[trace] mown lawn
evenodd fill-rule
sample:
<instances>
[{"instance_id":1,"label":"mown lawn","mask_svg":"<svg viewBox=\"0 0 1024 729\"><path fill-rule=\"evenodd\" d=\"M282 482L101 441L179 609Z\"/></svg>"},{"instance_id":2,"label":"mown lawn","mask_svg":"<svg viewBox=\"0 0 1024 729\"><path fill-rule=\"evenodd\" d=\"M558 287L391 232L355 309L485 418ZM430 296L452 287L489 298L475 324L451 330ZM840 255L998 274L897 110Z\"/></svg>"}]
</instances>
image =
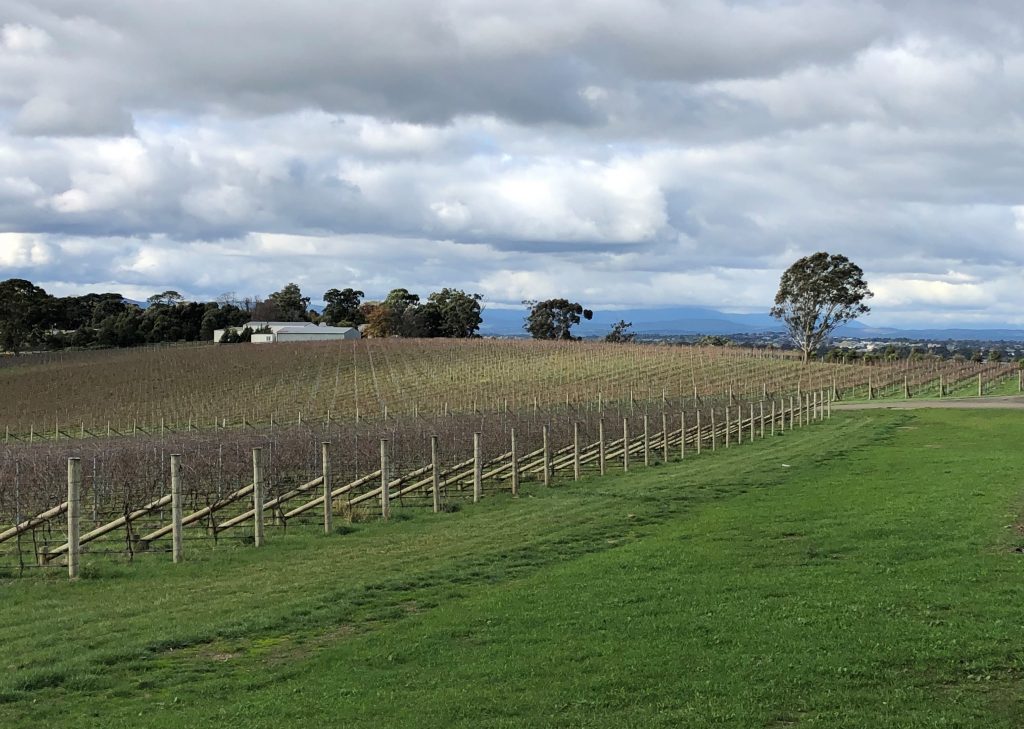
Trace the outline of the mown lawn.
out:
<instances>
[{"instance_id":1,"label":"mown lawn","mask_svg":"<svg viewBox=\"0 0 1024 729\"><path fill-rule=\"evenodd\" d=\"M1016 527L1024 500L1024 412L923 411L839 413L831 421L715 455L547 489L532 485L523 498L494 497L450 515L421 513L386 524L356 525L346 534L273 533L263 550L237 545L190 551L188 564L176 567L154 554L125 566L103 559L85 562L88 577L75 584L37 577L0 581L0 727L609 726L1015 727L1024 715L1024 555L1014 551L1024 540Z\"/></svg>"}]
</instances>

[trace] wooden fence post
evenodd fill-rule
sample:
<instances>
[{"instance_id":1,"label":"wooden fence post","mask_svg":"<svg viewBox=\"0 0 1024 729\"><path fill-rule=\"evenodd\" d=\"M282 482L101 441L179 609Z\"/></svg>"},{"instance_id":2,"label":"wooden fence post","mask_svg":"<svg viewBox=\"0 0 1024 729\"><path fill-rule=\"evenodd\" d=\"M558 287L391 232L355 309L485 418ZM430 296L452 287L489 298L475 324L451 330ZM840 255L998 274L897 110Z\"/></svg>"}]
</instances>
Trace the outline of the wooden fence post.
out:
<instances>
[{"instance_id":1,"label":"wooden fence post","mask_svg":"<svg viewBox=\"0 0 1024 729\"><path fill-rule=\"evenodd\" d=\"M731 407L727 405L724 409L725 421L725 434L724 438L725 448L729 449L730 445L731 415L730 411ZM731 401L731 393L730 395L730 403Z\"/></svg>"},{"instance_id":2,"label":"wooden fence post","mask_svg":"<svg viewBox=\"0 0 1024 729\"><path fill-rule=\"evenodd\" d=\"M663 451L662 458L663 462L667 463L669 459L669 441L668 420L666 412L662 411L662 441Z\"/></svg>"},{"instance_id":3,"label":"wooden fence post","mask_svg":"<svg viewBox=\"0 0 1024 729\"><path fill-rule=\"evenodd\" d=\"M978 397L983 397L983 386L982 373L978 373Z\"/></svg>"},{"instance_id":4,"label":"wooden fence post","mask_svg":"<svg viewBox=\"0 0 1024 729\"><path fill-rule=\"evenodd\" d=\"M680 411L681 436L680 445L680 459L684 461L686 453L686 420L684 411Z\"/></svg>"},{"instance_id":5,"label":"wooden fence post","mask_svg":"<svg viewBox=\"0 0 1024 729\"><path fill-rule=\"evenodd\" d=\"M262 457L262 448L257 447L252 449L253 475L253 493L254 543L256 547L262 546L264 539L264 473Z\"/></svg>"},{"instance_id":6,"label":"wooden fence post","mask_svg":"<svg viewBox=\"0 0 1024 729\"><path fill-rule=\"evenodd\" d=\"M868 401L873 400L874 394L873 386L872 382L872 378L869 374L868 380L867 391L867 397Z\"/></svg>"},{"instance_id":7,"label":"wooden fence post","mask_svg":"<svg viewBox=\"0 0 1024 729\"><path fill-rule=\"evenodd\" d=\"M907 375L904 375L904 388L903 386L904 394L904 399L910 399L910 394L909 379Z\"/></svg>"},{"instance_id":8,"label":"wooden fence post","mask_svg":"<svg viewBox=\"0 0 1024 729\"><path fill-rule=\"evenodd\" d=\"M623 472L629 472L629 449L630 443L628 418L624 417L623 420Z\"/></svg>"},{"instance_id":9,"label":"wooden fence post","mask_svg":"<svg viewBox=\"0 0 1024 729\"><path fill-rule=\"evenodd\" d=\"M777 417L776 414L776 402L773 397L771 408L771 413L770 434L773 438L775 436L776 422Z\"/></svg>"},{"instance_id":10,"label":"wooden fence post","mask_svg":"<svg viewBox=\"0 0 1024 729\"><path fill-rule=\"evenodd\" d=\"M696 412L696 431L695 436L696 452L698 456L701 454L703 436L701 424L701 413L699 409Z\"/></svg>"},{"instance_id":11,"label":"wooden fence post","mask_svg":"<svg viewBox=\"0 0 1024 729\"><path fill-rule=\"evenodd\" d=\"M792 431L794 429L795 401L793 396L791 395L789 399L789 425L788 430ZM785 410L784 408L783 417L783 430L785 430Z\"/></svg>"},{"instance_id":12,"label":"wooden fence post","mask_svg":"<svg viewBox=\"0 0 1024 729\"><path fill-rule=\"evenodd\" d=\"M516 497L519 493L520 480L516 432L513 427L510 432L511 442L511 481L512 495Z\"/></svg>"},{"instance_id":13,"label":"wooden fence post","mask_svg":"<svg viewBox=\"0 0 1024 729\"><path fill-rule=\"evenodd\" d=\"M547 424L543 424L542 429L543 469L544 473L543 478L543 484L550 487L551 479L551 454L549 434L549 428Z\"/></svg>"},{"instance_id":14,"label":"wooden fence post","mask_svg":"<svg viewBox=\"0 0 1024 729\"><path fill-rule=\"evenodd\" d=\"M438 435L431 435L431 465L433 493L432 496L432 506L434 514L440 512L441 508L440 493L440 473L438 451ZM514 489L517 485L517 478L518 474L516 470L514 474ZM513 444L514 442L514 430L513 432Z\"/></svg>"},{"instance_id":15,"label":"wooden fence post","mask_svg":"<svg viewBox=\"0 0 1024 729\"><path fill-rule=\"evenodd\" d=\"M388 439L381 439L380 444L380 456L381 490L380 498L381 514L383 520L388 520L390 516L390 462L388 449L389 443Z\"/></svg>"},{"instance_id":16,"label":"wooden fence post","mask_svg":"<svg viewBox=\"0 0 1024 729\"><path fill-rule=\"evenodd\" d=\"M323 496L324 500L323 513L323 519L324 533L330 535L333 530L333 513L332 478L330 452L330 442L324 441L322 444L322 462Z\"/></svg>"},{"instance_id":17,"label":"wooden fence post","mask_svg":"<svg viewBox=\"0 0 1024 729\"><path fill-rule=\"evenodd\" d=\"M473 434L473 503L479 502L482 496L482 464L481 441L481 433L477 432Z\"/></svg>"},{"instance_id":18,"label":"wooden fence post","mask_svg":"<svg viewBox=\"0 0 1024 729\"><path fill-rule=\"evenodd\" d=\"M67 527L68 541L67 562L69 579L73 580L79 578L80 552L80 527L79 522L81 505L80 496L82 476L81 463L79 457L68 458L67 482L68 488Z\"/></svg>"},{"instance_id":19,"label":"wooden fence post","mask_svg":"<svg viewBox=\"0 0 1024 729\"><path fill-rule=\"evenodd\" d=\"M832 412L831 404L833 399L829 398L826 401L826 417L831 420Z\"/></svg>"},{"instance_id":20,"label":"wooden fence post","mask_svg":"<svg viewBox=\"0 0 1024 729\"><path fill-rule=\"evenodd\" d=\"M759 434L762 439L765 437L765 417L764 402L763 400L759 402Z\"/></svg>"},{"instance_id":21,"label":"wooden fence post","mask_svg":"<svg viewBox=\"0 0 1024 729\"><path fill-rule=\"evenodd\" d=\"M170 454L171 480L171 506L172 528L172 559L174 563L180 563L183 558L182 529L182 505L181 494L182 488L181 475L180 454Z\"/></svg>"},{"instance_id":22,"label":"wooden fence post","mask_svg":"<svg viewBox=\"0 0 1024 729\"><path fill-rule=\"evenodd\" d=\"M649 428L649 419L646 411L643 416L643 440L644 462L645 467L650 465L650 451Z\"/></svg>"},{"instance_id":23,"label":"wooden fence post","mask_svg":"<svg viewBox=\"0 0 1024 729\"><path fill-rule=\"evenodd\" d=\"M712 451L714 452L717 448L717 432L715 415L715 411L714 407L711 407L710 412L710 419L711 441Z\"/></svg>"},{"instance_id":24,"label":"wooden fence post","mask_svg":"<svg viewBox=\"0 0 1024 729\"><path fill-rule=\"evenodd\" d=\"M752 443L755 438L755 423L754 406L752 402L749 405L750 428L749 433L749 439Z\"/></svg>"},{"instance_id":25,"label":"wooden fence post","mask_svg":"<svg viewBox=\"0 0 1024 729\"><path fill-rule=\"evenodd\" d=\"M599 435L599 439L598 443L599 447L599 472L601 476L604 476L606 471L606 462L605 464L606 451L604 419L603 417L598 420Z\"/></svg>"},{"instance_id":26,"label":"wooden fence post","mask_svg":"<svg viewBox=\"0 0 1024 729\"><path fill-rule=\"evenodd\" d=\"M581 458L580 445L579 422L574 420L573 427L573 463L574 481L579 481L581 477Z\"/></svg>"}]
</instances>

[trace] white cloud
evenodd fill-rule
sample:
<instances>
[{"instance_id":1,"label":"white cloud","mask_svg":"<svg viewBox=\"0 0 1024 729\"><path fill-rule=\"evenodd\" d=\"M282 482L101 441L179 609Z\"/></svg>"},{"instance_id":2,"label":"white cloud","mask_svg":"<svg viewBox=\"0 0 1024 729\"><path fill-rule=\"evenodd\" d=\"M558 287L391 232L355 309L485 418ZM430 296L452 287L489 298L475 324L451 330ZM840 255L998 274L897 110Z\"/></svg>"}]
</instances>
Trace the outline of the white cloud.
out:
<instances>
[{"instance_id":1,"label":"white cloud","mask_svg":"<svg viewBox=\"0 0 1024 729\"><path fill-rule=\"evenodd\" d=\"M1017 321L1012 299L1022 282L1024 139L1024 23L1011 3L901 3L836 0L765 3L572 0L566 3L444 0L349 4L315 0L296 6L186 0L173 6L124 0L9 0L0 32L0 232L0 276L24 275L62 287L140 292L173 288L201 297L229 290L265 294L295 279L315 297L331 286L353 285L377 296L398 285L422 292L449 284L485 293L491 305L558 294L610 305L708 304L727 309L767 308L781 271L796 257L820 249L846 253L864 268L877 294L871 321Z\"/></svg>"},{"instance_id":2,"label":"white cloud","mask_svg":"<svg viewBox=\"0 0 1024 729\"><path fill-rule=\"evenodd\" d=\"M19 233L0 233L0 266L14 268L34 268L49 265L53 260L51 249L40 236L30 235Z\"/></svg>"}]
</instances>

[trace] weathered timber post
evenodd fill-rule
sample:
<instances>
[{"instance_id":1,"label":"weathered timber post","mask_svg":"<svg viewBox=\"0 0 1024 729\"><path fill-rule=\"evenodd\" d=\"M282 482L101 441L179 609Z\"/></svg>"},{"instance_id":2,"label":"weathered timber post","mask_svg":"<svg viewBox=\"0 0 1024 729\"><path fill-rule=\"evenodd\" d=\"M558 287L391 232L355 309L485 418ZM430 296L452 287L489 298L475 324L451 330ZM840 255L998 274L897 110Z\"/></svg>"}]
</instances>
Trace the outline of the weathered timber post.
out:
<instances>
[{"instance_id":1,"label":"weathered timber post","mask_svg":"<svg viewBox=\"0 0 1024 729\"><path fill-rule=\"evenodd\" d=\"M78 457L68 458L67 482L68 488L67 527L68 541L67 562L69 579L73 580L79 578L80 552L80 528L79 524L81 504L80 496L82 477L81 462Z\"/></svg>"},{"instance_id":2,"label":"weathered timber post","mask_svg":"<svg viewBox=\"0 0 1024 729\"><path fill-rule=\"evenodd\" d=\"M680 459L684 461L686 453L686 423L685 412L681 411L680 414L681 431L680 446Z\"/></svg>"},{"instance_id":3,"label":"weathered timber post","mask_svg":"<svg viewBox=\"0 0 1024 729\"><path fill-rule=\"evenodd\" d=\"M628 418L624 417L623 420L623 472L629 472L629 449L630 443Z\"/></svg>"},{"instance_id":4,"label":"weathered timber post","mask_svg":"<svg viewBox=\"0 0 1024 729\"><path fill-rule=\"evenodd\" d=\"M904 399L910 399L910 394L909 379L907 375L904 375L904 388L903 386L904 394Z\"/></svg>"},{"instance_id":5,"label":"weathered timber post","mask_svg":"<svg viewBox=\"0 0 1024 729\"><path fill-rule=\"evenodd\" d=\"M650 451L649 428L649 421L647 413L643 414L643 440L644 462L645 467L650 465Z\"/></svg>"},{"instance_id":6,"label":"weathered timber post","mask_svg":"<svg viewBox=\"0 0 1024 729\"><path fill-rule=\"evenodd\" d=\"M322 444L322 463L323 497L324 501L323 510L323 519L324 533L330 535L333 530L333 513L332 478L330 452L330 442L324 441Z\"/></svg>"},{"instance_id":7,"label":"weathered timber post","mask_svg":"<svg viewBox=\"0 0 1024 729\"><path fill-rule=\"evenodd\" d=\"M759 434L762 439L765 437L765 415L764 402L763 400L759 402Z\"/></svg>"},{"instance_id":8,"label":"weathered timber post","mask_svg":"<svg viewBox=\"0 0 1024 729\"><path fill-rule=\"evenodd\" d=\"M181 475L180 454L170 454L171 480L171 506L172 528L172 559L174 563L182 562L183 556L182 533L182 503L181 496L182 488Z\"/></svg>"},{"instance_id":9,"label":"weathered timber post","mask_svg":"<svg viewBox=\"0 0 1024 729\"><path fill-rule=\"evenodd\" d=\"M262 455L262 448L257 447L252 450L253 473L254 543L256 547L260 547L264 541L264 473Z\"/></svg>"},{"instance_id":10,"label":"weathered timber post","mask_svg":"<svg viewBox=\"0 0 1024 729\"><path fill-rule=\"evenodd\" d=\"M380 458L381 490L380 497L381 515L383 520L388 520L390 516L390 463L388 447L389 443L388 439L381 439L380 444Z\"/></svg>"},{"instance_id":11,"label":"weathered timber post","mask_svg":"<svg viewBox=\"0 0 1024 729\"><path fill-rule=\"evenodd\" d=\"M701 422L701 413L699 409L696 412L696 431L695 436L696 452L698 456L701 454L703 437Z\"/></svg>"},{"instance_id":12,"label":"weathered timber post","mask_svg":"<svg viewBox=\"0 0 1024 729\"><path fill-rule=\"evenodd\" d=\"M511 481L512 495L515 496L519 495L520 478L518 458L518 453L516 432L513 427L510 432L511 444Z\"/></svg>"},{"instance_id":13,"label":"weathered timber post","mask_svg":"<svg viewBox=\"0 0 1024 729\"><path fill-rule=\"evenodd\" d=\"M743 440L743 427L744 429L742 406L737 404L737 444L742 444Z\"/></svg>"},{"instance_id":14,"label":"weathered timber post","mask_svg":"<svg viewBox=\"0 0 1024 729\"><path fill-rule=\"evenodd\" d=\"M788 430L792 431L794 429L795 401L793 396L791 395L789 399L789 425ZM783 428L785 431L785 409L783 415Z\"/></svg>"},{"instance_id":15,"label":"weathered timber post","mask_svg":"<svg viewBox=\"0 0 1024 729\"><path fill-rule=\"evenodd\" d=\"M581 477L581 457L580 446L579 423L578 421L574 421L573 426L573 465L574 481L579 481Z\"/></svg>"},{"instance_id":16,"label":"weathered timber post","mask_svg":"<svg viewBox=\"0 0 1024 729\"><path fill-rule=\"evenodd\" d=\"M433 490L432 497L432 502L433 512L437 513L441 511L440 490L440 475L438 451L438 435L431 435L431 461L432 483ZM518 485L518 469L515 468L513 474L513 485L514 493ZM515 437L513 429L513 449L514 451Z\"/></svg>"},{"instance_id":17,"label":"weathered timber post","mask_svg":"<svg viewBox=\"0 0 1024 729\"><path fill-rule=\"evenodd\" d=\"M725 419L725 448L729 449L730 445L731 416L730 409L731 405L727 405L724 409ZM730 394L730 403L731 401L731 392Z\"/></svg>"},{"instance_id":18,"label":"weathered timber post","mask_svg":"<svg viewBox=\"0 0 1024 729\"><path fill-rule=\"evenodd\" d=\"M598 422L599 437L598 441L599 451L599 474L604 477L606 470L606 465L605 461L606 455L605 429L603 416Z\"/></svg>"},{"instance_id":19,"label":"weathered timber post","mask_svg":"<svg viewBox=\"0 0 1024 729\"><path fill-rule=\"evenodd\" d=\"M481 433L477 432L473 434L473 503L479 502L482 496L482 464L481 441Z\"/></svg>"},{"instance_id":20,"label":"weathered timber post","mask_svg":"<svg viewBox=\"0 0 1024 729\"><path fill-rule=\"evenodd\" d=\"M1024 369L1018 369L1018 391L1020 392L1024 391Z\"/></svg>"},{"instance_id":21,"label":"weathered timber post","mask_svg":"<svg viewBox=\"0 0 1024 729\"><path fill-rule=\"evenodd\" d=\"M710 418L711 440L712 451L717 450L717 432L715 414L715 410L713 406L710 410Z\"/></svg>"},{"instance_id":22,"label":"weathered timber post","mask_svg":"<svg viewBox=\"0 0 1024 729\"><path fill-rule=\"evenodd\" d=\"M982 373L978 373L978 397L982 397L983 393L983 386Z\"/></svg>"},{"instance_id":23,"label":"weathered timber post","mask_svg":"<svg viewBox=\"0 0 1024 729\"><path fill-rule=\"evenodd\" d=\"M867 391L867 397L868 401L873 400L874 395L872 382L872 378L869 374L868 380Z\"/></svg>"},{"instance_id":24,"label":"weathered timber post","mask_svg":"<svg viewBox=\"0 0 1024 729\"><path fill-rule=\"evenodd\" d=\"M832 399L830 398L826 400L826 418L830 419L832 415L832 407L831 409Z\"/></svg>"},{"instance_id":25,"label":"weathered timber post","mask_svg":"<svg viewBox=\"0 0 1024 729\"><path fill-rule=\"evenodd\" d=\"M938 380L938 397L941 398L944 396L944 377L940 372Z\"/></svg>"},{"instance_id":26,"label":"weathered timber post","mask_svg":"<svg viewBox=\"0 0 1024 729\"><path fill-rule=\"evenodd\" d=\"M776 411L776 402L773 397L771 408L771 415L770 430L770 434L773 438L775 436L776 422L777 418Z\"/></svg>"},{"instance_id":27,"label":"weathered timber post","mask_svg":"<svg viewBox=\"0 0 1024 729\"><path fill-rule=\"evenodd\" d=\"M755 418L754 407L753 403L750 403L749 406L750 427L749 434L749 439L752 443L755 438Z\"/></svg>"},{"instance_id":28,"label":"weathered timber post","mask_svg":"<svg viewBox=\"0 0 1024 729\"><path fill-rule=\"evenodd\" d=\"M669 459L669 441L668 420L667 415L663 410L661 419L662 421L662 458L663 462L667 463Z\"/></svg>"},{"instance_id":29,"label":"weathered timber post","mask_svg":"<svg viewBox=\"0 0 1024 729\"><path fill-rule=\"evenodd\" d=\"M543 471L543 484L550 487L551 479L551 453L549 435L549 426L545 423L542 427Z\"/></svg>"}]
</instances>

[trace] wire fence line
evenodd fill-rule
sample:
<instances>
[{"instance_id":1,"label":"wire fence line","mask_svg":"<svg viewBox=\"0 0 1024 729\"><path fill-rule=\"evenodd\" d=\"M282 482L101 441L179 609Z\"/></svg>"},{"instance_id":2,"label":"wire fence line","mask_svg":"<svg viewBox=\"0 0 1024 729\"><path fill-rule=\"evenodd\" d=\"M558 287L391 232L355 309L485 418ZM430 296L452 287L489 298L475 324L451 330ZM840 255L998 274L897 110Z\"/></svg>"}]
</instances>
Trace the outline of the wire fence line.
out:
<instances>
[{"instance_id":1,"label":"wire fence line","mask_svg":"<svg viewBox=\"0 0 1024 729\"><path fill-rule=\"evenodd\" d=\"M393 508L451 509L495 491L517 492L522 480L549 484L564 473L573 479L684 458L752 442L830 416L834 393L823 390L785 398L700 404L661 402L642 408L610 408L594 414L587 411L533 417L508 413L417 422L414 427L388 428L334 424L278 431L275 438L255 433L226 442L210 437L132 446L135 441L105 442L108 449L80 450L95 443L78 441L79 451L63 447L6 449L0 460L0 523L13 525L0 531L0 573L18 574L62 564L77 578L81 554L132 559L142 552L171 552L177 562L181 555L183 534L189 550L227 539L261 546L266 530L315 526L330 533L335 519L348 521L389 517Z\"/></svg>"}]
</instances>

